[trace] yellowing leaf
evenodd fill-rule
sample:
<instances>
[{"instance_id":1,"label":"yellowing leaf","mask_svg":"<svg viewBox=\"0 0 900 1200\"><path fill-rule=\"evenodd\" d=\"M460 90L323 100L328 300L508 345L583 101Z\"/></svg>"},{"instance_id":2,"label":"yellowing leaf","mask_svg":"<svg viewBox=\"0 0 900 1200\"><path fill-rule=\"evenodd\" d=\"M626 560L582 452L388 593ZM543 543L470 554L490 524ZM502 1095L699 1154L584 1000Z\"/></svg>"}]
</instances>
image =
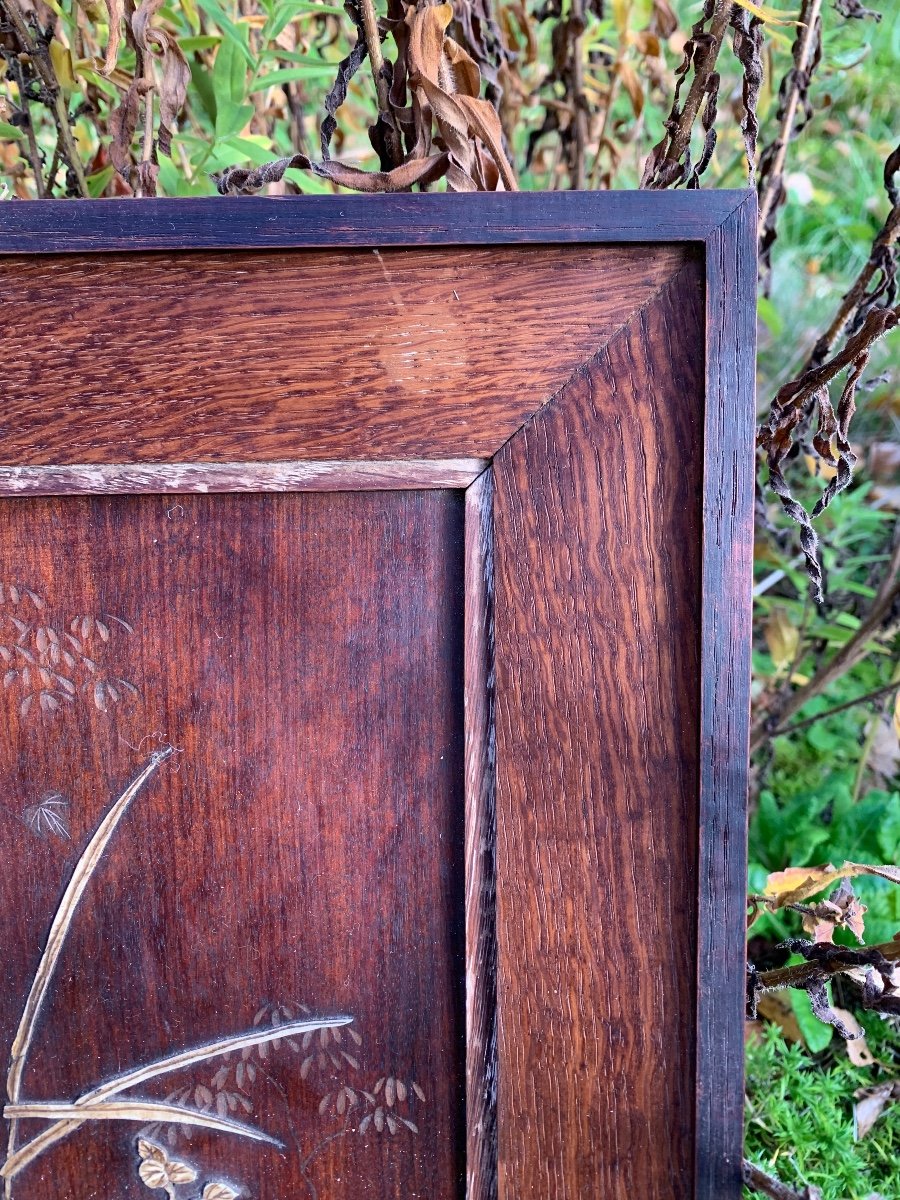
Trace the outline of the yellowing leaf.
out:
<instances>
[{"instance_id":1,"label":"yellowing leaf","mask_svg":"<svg viewBox=\"0 0 900 1200\"><path fill-rule=\"evenodd\" d=\"M801 903L840 879L847 879L863 875L878 876L900 885L900 866L860 864L846 861L837 869L832 864L810 867L790 868L769 875L763 893L771 899L772 907L777 909L789 904Z\"/></svg>"},{"instance_id":2,"label":"yellowing leaf","mask_svg":"<svg viewBox=\"0 0 900 1200\"><path fill-rule=\"evenodd\" d=\"M644 95L640 80L634 68L626 61L622 60L616 64L615 70L619 77L623 86L629 97L635 117L640 117L644 103Z\"/></svg>"},{"instance_id":3,"label":"yellowing leaf","mask_svg":"<svg viewBox=\"0 0 900 1200\"><path fill-rule=\"evenodd\" d=\"M837 467L811 454L804 454L804 461L811 476L829 481L837 475Z\"/></svg>"},{"instance_id":4,"label":"yellowing leaf","mask_svg":"<svg viewBox=\"0 0 900 1200\"><path fill-rule=\"evenodd\" d=\"M866 1067L871 1066L876 1062L875 1058L868 1046L865 1037L865 1031L853 1013L843 1008L834 1007L833 1012L838 1015L844 1026L854 1034L853 1038L846 1041L848 1056L853 1065Z\"/></svg>"},{"instance_id":5,"label":"yellowing leaf","mask_svg":"<svg viewBox=\"0 0 900 1200\"><path fill-rule=\"evenodd\" d=\"M754 3L750 0L734 0L737 4L765 23L777 25L797 25L796 13L782 13L777 10L766 5L761 5Z\"/></svg>"},{"instance_id":6,"label":"yellowing leaf","mask_svg":"<svg viewBox=\"0 0 900 1200\"><path fill-rule=\"evenodd\" d=\"M776 668L780 670L786 669L795 658L799 642L799 630L793 625L788 614L783 607L775 607L772 612L765 626L765 640Z\"/></svg>"},{"instance_id":7,"label":"yellowing leaf","mask_svg":"<svg viewBox=\"0 0 900 1200\"><path fill-rule=\"evenodd\" d=\"M55 73L60 85L64 92L70 92L75 86L73 60L69 50L54 38L49 45L49 51Z\"/></svg>"}]
</instances>

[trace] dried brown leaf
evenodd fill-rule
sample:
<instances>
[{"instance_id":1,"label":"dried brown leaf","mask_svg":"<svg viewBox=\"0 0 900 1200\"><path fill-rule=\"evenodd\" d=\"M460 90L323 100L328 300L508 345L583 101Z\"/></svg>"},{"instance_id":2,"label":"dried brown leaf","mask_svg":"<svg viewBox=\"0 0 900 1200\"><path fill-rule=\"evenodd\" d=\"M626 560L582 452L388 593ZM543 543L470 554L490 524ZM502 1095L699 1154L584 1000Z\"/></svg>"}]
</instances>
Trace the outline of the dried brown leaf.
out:
<instances>
[{"instance_id":1,"label":"dried brown leaf","mask_svg":"<svg viewBox=\"0 0 900 1200\"><path fill-rule=\"evenodd\" d=\"M107 76L111 75L116 66L121 38L121 23L125 14L125 5L124 0L105 0L108 17L109 34L102 73Z\"/></svg>"}]
</instances>

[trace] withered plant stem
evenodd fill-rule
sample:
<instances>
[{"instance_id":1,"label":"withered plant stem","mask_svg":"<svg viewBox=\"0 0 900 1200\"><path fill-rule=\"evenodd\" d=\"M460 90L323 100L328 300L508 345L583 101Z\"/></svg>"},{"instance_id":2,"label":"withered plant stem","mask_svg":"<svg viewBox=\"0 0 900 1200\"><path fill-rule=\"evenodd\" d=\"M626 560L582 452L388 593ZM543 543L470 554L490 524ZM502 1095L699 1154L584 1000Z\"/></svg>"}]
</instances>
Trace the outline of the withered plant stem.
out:
<instances>
[{"instance_id":1,"label":"withered plant stem","mask_svg":"<svg viewBox=\"0 0 900 1200\"><path fill-rule=\"evenodd\" d=\"M46 46L33 36L18 0L0 0L0 6L5 10L23 48L31 58L51 99L51 105L66 161L75 178L80 196L86 199L89 195L85 171L71 129L68 110Z\"/></svg>"},{"instance_id":2,"label":"withered plant stem","mask_svg":"<svg viewBox=\"0 0 900 1200\"><path fill-rule=\"evenodd\" d=\"M831 354L835 346L859 307L876 273L880 269L881 253L900 240L900 203L894 205L879 233L875 238L870 256L851 287L844 296L836 315L824 335L818 340L806 368L816 366Z\"/></svg>"},{"instance_id":3,"label":"withered plant stem","mask_svg":"<svg viewBox=\"0 0 900 1200\"><path fill-rule=\"evenodd\" d=\"M385 72L376 12L373 0L358 0L361 14L371 68L376 89L379 112L383 114L388 122L391 118L389 88ZM402 158L401 148L392 125L387 130L387 145L394 165L399 165Z\"/></svg>"},{"instance_id":4,"label":"withered plant stem","mask_svg":"<svg viewBox=\"0 0 900 1200\"><path fill-rule=\"evenodd\" d=\"M859 968L859 963L837 957L827 962L809 961L757 973L755 981L759 993L789 988L805 989L819 981L823 982L836 975ZM880 953L884 959L893 962L900 961L900 939L864 948L868 952L875 951Z\"/></svg>"},{"instance_id":5,"label":"withered plant stem","mask_svg":"<svg viewBox=\"0 0 900 1200\"><path fill-rule=\"evenodd\" d=\"M751 751L758 749L765 741L783 731L786 722L811 699L823 691L865 657L869 643L875 636L889 634L900 626L900 621L893 620L892 613L895 600L900 596L900 540L897 540L884 578L870 610L850 640L841 647L828 663L821 667L806 684L790 693L778 703L775 712L771 712L753 726L750 742Z\"/></svg>"},{"instance_id":6,"label":"withered plant stem","mask_svg":"<svg viewBox=\"0 0 900 1200\"><path fill-rule=\"evenodd\" d=\"M694 125L707 90L707 85L714 71L730 22L733 9L732 0L716 0L708 32L703 39L703 48L695 51L693 60L694 74L684 104L667 133L665 152L656 165L651 176L642 179L641 186L651 188L658 187L657 178L663 166L678 164L689 148Z\"/></svg>"},{"instance_id":7,"label":"withered plant stem","mask_svg":"<svg viewBox=\"0 0 900 1200\"><path fill-rule=\"evenodd\" d=\"M799 17L799 23L804 28L794 62L792 83L783 116L776 143L777 148L771 168L767 174L759 195L758 235L761 239L767 227L768 219L781 191L783 171L803 88L803 81L809 70L817 39L822 0L804 0Z\"/></svg>"},{"instance_id":8,"label":"withered plant stem","mask_svg":"<svg viewBox=\"0 0 900 1200\"><path fill-rule=\"evenodd\" d=\"M572 102L574 110L575 136L575 160L573 165L572 184L576 190L583 190L586 185L586 150L588 131L588 114L584 94L584 36L585 20L583 0L572 0L572 20L576 25L578 31L572 43L573 66L572 70L573 90Z\"/></svg>"},{"instance_id":9,"label":"withered plant stem","mask_svg":"<svg viewBox=\"0 0 900 1200\"><path fill-rule=\"evenodd\" d=\"M809 1200L811 1194L807 1188L802 1192L798 1192L778 1180L745 1158L743 1164L743 1181L746 1186L767 1197L771 1200Z\"/></svg>"}]
</instances>

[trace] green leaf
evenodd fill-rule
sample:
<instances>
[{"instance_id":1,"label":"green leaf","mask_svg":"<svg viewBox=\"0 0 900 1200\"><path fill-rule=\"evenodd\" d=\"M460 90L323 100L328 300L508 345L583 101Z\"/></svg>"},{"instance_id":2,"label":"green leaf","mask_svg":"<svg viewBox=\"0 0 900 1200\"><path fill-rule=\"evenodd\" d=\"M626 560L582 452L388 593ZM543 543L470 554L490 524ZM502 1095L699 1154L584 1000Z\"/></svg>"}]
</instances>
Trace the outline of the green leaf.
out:
<instances>
[{"instance_id":1,"label":"green leaf","mask_svg":"<svg viewBox=\"0 0 900 1200\"><path fill-rule=\"evenodd\" d=\"M88 190L91 197L94 198L100 197L113 177L115 173L114 167L110 165L87 177Z\"/></svg>"},{"instance_id":2,"label":"green leaf","mask_svg":"<svg viewBox=\"0 0 900 1200\"><path fill-rule=\"evenodd\" d=\"M331 78L335 73L336 65L319 62L308 62L302 66L287 68L271 72L264 76L255 80L247 90L251 93L263 90L269 87L303 79L320 78Z\"/></svg>"},{"instance_id":3,"label":"green leaf","mask_svg":"<svg viewBox=\"0 0 900 1200\"><path fill-rule=\"evenodd\" d=\"M186 54L202 50L214 48L222 41L221 37L210 35L199 35L180 38L178 43L182 51Z\"/></svg>"},{"instance_id":4,"label":"green leaf","mask_svg":"<svg viewBox=\"0 0 900 1200\"><path fill-rule=\"evenodd\" d=\"M247 28L239 26L233 22L215 0L197 0L198 6L203 9L222 30L227 36L228 42L236 47L252 69L255 65L253 57L247 45Z\"/></svg>"},{"instance_id":5,"label":"green leaf","mask_svg":"<svg viewBox=\"0 0 900 1200\"><path fill-rule=\"evenodd\" d=\"M238 156L231 165L241 162L249 161L255 165L261 165L269 161L274 157L271 141L267 138L262 136L254 137L243 137L236 135L231 135L219 143L216 148L217 154L225 148L233 149Z\"/></svg>"},{"instance_id":6,"label":"green leaf","mask_svg":"<svg viewBox=\"0 0 900 1200\"><path fill-rule=\"evenodd\" d=\"M252 105L243 104L247 93L247 68L237 46L231 41L223 41L217 52L212 74L213 89L215 100L215 124L216 134L219 139L240 132L253 114Z\"/></svg>"},{"instance_id":7,"label":"green leaf","mask_svg":"<svg viewBox=\"0 0 900 1200\"><path fill-rule=\"evenodd\" d=\"M808 995L805 991L791 988L790 993L790 1003L807 1046L812 1053L819 1053L827 1048L831 1041L834 1031L832 1026L819 1020L813 1013ZM830 1002L830 987L829 990L829 1004Z\"/></svg>"},{"instance_id":8,"label":"green leaf","mask_svg":"<svg viewBox=\"0 0 900 1200\"><path fill-rule=\"evenodd\" d=\"M0 137L8 139L15 139L22 138L24 135L22 130L8 123L0 121Z\"/></svg>"},{"instance_id":9,"label":"green leaf","mask_svg":"<svg viewBox=\"0 0 900 1200\"><path fill-rule=\"evenodd\" d=\"M758 299L758 315L773 338L779 337L783 331L784 323L780 314L771 300L761 295Z\"/></svg>"},{"instance_id":10,"label":"green leaf","mask_svg":"<svg viewBox=\"0 0 900 1200\"><path fill-rule=\"evenodd\" d=\"M327 4L319 5L307 0L285 0L271 11L265 27L261 41L265 43L274 41L289 23L299 15L321 15L328 14L342 16L344 11L341 6Z\"/></svg>"}]
</instances>

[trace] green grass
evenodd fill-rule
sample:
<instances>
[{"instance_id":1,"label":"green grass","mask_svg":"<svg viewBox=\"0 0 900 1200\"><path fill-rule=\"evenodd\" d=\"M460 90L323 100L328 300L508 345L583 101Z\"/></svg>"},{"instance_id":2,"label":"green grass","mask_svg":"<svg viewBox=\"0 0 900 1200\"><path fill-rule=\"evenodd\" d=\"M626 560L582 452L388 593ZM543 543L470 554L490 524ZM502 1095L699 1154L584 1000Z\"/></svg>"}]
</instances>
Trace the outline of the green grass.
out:
<instances>
[{"instance_id":1,"label":"green grass","mask_svg":"<svg viewBox=\"0 0 900 1200\"><path fill-rule=\"evenodd\" d=\"M761 1041L751 1043L747 1049L746 1156L790 1186L815 1185L822 1190L823 1200L867 1200L874 1192L890 1200L898 1196L898 1162L900 1158L900 1105L886 1108L864 1140L854 1141L854 1090L894 1077L900 1046L900 1035L879 1017L863 1017L870 1049L887 1066L855 1067L850 1063L843 1046L815 1057L799 1044L788 1044L776 1026L766 1026ZM755 1194L745 1189L747 1200Z\"/></svg>"}]
</instances>

